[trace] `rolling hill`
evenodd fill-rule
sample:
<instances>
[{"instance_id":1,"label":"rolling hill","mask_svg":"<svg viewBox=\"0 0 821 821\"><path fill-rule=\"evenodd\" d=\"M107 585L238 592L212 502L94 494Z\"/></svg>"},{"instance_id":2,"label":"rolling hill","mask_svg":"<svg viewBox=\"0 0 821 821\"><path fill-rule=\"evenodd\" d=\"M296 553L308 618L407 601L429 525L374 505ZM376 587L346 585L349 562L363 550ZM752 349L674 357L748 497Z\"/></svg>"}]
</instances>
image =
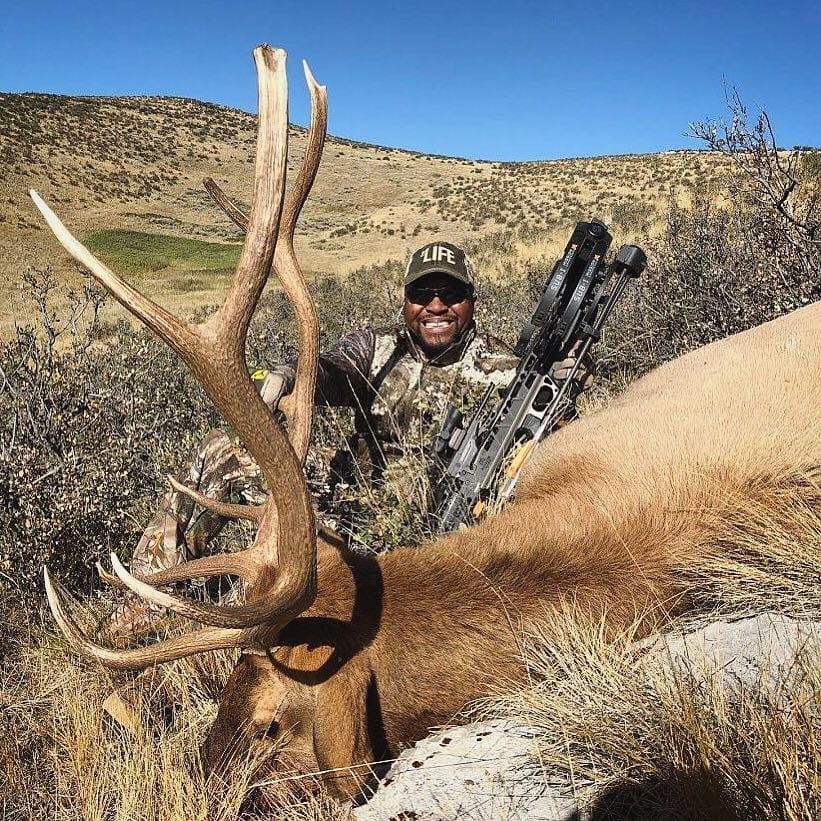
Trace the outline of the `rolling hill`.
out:
<instances>
[{"instance_id":1,"label":"rolling hill","mask_svg":"<svg viewBox=\"0 0 821 821\"><path fill-rule=\"evenodd\" d=\"M76 268L41 222L26 192L34 186L72 229L106 261L149 294L162 294L165 305L182 310L213 300L236 259L240 235L213 204L201 184L202 177L212 175L237 202L248 205L253 169L256 118L251 114L195 100L161 97L69 97L31 93L0 95L0 335L21 315L18 284L25 268L50 266L60 280L73 281ZM487 162L427 155L331 137L326 146L323 164L300 224L297 250L306 272L344 275L364 265L405 257L411 249L439 235L470 244L507 230L537 254L556 250L576 218L596 215L618 226L620 242L650 231L672 192L684 194L693 186L707 186L725 170L723 158L702 152L687 151L518 163ZM289 168L300 162L305 146L305 130L292 126ZM488 275L504 275L504 268L490 261Z\"/></svg>"}]
</instances>

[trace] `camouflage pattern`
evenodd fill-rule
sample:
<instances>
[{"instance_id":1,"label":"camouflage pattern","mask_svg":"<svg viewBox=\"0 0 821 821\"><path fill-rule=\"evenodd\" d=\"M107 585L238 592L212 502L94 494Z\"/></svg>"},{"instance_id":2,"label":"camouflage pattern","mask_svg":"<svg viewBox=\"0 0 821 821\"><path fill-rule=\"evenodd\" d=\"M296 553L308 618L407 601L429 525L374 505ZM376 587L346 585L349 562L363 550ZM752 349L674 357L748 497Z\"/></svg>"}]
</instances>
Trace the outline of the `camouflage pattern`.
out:
<instances>
[{"instance_id":1,"label":"camouflage pattern","mask_svg":"<svg viewBox=\"0 0 821 821\"><path fill-rule=\"evenodd\" d=\"M132 573L142 576L162 570L203 555L208 544L220 532L226 521L223 517L200 507L184 494L171 488L162 498L157 511L145 529L135 549L130 568ZM231 439L225 431L214 429L200 442L193 452L188 467L174 477L181 483L211 498L235 503L261 504L265 498L262 475L256 464L238 441ZM131 595L125 597L111 617L107 629L112 637L134 635L155 627L165 611Z\"/></svg>"},{"instance_id":2,"label":"camouflage pattern","mask_svg":"<svg viewBox=\"0 0 821 821\"><path fill-rule=\"evenodd\" d=\"M471 328L463 337L460 343L435 360L428 361L414 343L409 334L402 328L374 335L374 350L369 375L370 391L367 404L363 403L356 410L355 419L356 435L349 445L350 452L358 456L362 475L378 474L387 464L403 455L405 441L431 444L449 402L466 411L491 383L503 389L512 378L518 361L509 348L494 338L477 334Z\"/></svg>"},{"instance_id":3,"label":"camouflage pattern","mask_svg":"<svg viewBox=\"0 0 821 821\"><path fill-rule=\"evenodd\" d=\"M419 442L422 452L432 452L432 441L449 402L467 411L490 383L502 389L511 381L518 361L511 349L493 337L480 335L471 326L457 343L433 361L426 358L403 326L380 330L360 329L346 336L319 358L316 398L318 404L352 407L355 417L355 434L348 443L348 453L340 453L331 461L335 481L355 482L358 477L372 480L384 477L400 494L404 485L410 495L415 472L405 458L403 441ZM155 572L202 555L226 522L222 517L201 508L180 492L172 490L165 495L135 549L131 569L137 576ZM261 472L242 446L222 431L214 430L194 449L189 466L176 477L180 482L211 498L239 503L259 503L265 498ZM151 626L161 612L129 596L113 616L108 631L115 636L138 633ZM292 361L273 369L283 377L285 394L293 388L296 363ZM253 378L264 397L267 370L255 371ZM431 472L441 467L430 461Z\"/></svg>"}]
</instances>

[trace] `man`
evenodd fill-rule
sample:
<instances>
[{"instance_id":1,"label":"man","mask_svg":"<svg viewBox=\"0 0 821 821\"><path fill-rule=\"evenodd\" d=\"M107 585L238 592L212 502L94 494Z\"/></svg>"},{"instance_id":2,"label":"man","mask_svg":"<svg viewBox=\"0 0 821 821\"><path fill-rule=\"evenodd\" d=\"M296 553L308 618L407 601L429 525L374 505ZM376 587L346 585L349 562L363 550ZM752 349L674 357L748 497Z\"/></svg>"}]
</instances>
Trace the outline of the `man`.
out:
<instances>
[{"instance_id":1,"label":"man","mask_svg":"<svg viewBox=\"0 0 821 821\"><path fill-rule=\"evenodd\" d=\"M498 339L478 333L473 319L476 299L474 266L463 250L448 242L436 241L416 250L408 261L404 281L403 324L383 330L359 329L347 335L319 358L316 395L318 405L350 407L354 410L355 432L345 453L338 454L331 465L337 479L353 475L375 482L405 455L405 440L414 425L427 431L427 450L432 454L433 437L429 430L451 401L463 406L492 383L502 389L512 380L518 361L511 349ZM163 569L201 555L225 523L223 518L209 511L199 510L187 496L172 490L163 497L159 509L139 541L130 567L137 576ZM260 473L248 454L224 432L215 429L196 448L190 466L177 479L208 497L257 504L265 497ZM281 399L292 390L295 378L295 361L252 374L264 402L274 413ZM141 629L150 615L145 605L128 598L112 618L111 631L119 636ZM572 357L557 365L553 375L558 379L566 378L573 364ZM431 455L430 466L433 471L437 465Z\"/></svg>"}]
</instances>

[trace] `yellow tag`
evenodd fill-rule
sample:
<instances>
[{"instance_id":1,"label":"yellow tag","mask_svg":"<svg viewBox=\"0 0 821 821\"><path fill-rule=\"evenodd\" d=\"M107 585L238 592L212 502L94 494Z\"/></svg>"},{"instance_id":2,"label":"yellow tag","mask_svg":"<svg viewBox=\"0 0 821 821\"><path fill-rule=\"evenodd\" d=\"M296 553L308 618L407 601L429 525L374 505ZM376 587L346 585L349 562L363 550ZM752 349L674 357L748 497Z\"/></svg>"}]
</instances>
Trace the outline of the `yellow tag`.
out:
<instances>
[{"instance_id":1,"label":"yellow tag","mask_svg":"<svg viewBox=\"0 0 821 821\"><path fill-rule=\"evenodd\" d=\"M255 381L259 381L264 379L268 375L269 371L266 369L262 368L254 371L251 376L251 379Z\"/></svg>"},{"instance_id":2,"label":"yellow tag","mask_svg":"<svg viewBox=\"0 0 821 821\"><path fill-rule=\"evenodd\" d=\"M506 471L506 475L510 478L515 477L530 454L534 445L534 440L531 439L521 447L514 457Z\"/></svg>"}]
</instances>

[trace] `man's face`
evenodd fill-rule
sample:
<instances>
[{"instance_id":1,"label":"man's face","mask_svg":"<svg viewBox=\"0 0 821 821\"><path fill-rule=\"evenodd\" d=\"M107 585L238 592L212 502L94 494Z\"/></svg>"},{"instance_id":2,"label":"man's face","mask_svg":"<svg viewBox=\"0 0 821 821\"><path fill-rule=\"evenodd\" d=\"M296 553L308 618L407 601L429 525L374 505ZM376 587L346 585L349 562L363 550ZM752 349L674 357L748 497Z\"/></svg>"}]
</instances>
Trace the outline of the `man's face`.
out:
<instances>
[{"instance_id":1,"label":"man's face","mask_svg":"<svg viewBox=\"0 0 821 821\"><path fill-rule=\"evenodd\" d=\"M457 340L465 328L469 326L473 318L475 300L471 288L455 278L444 274L430 273L406 287L403 314L404 321L414 339L428 357L436 356L444 351Z\"/></svg>"}]
</instances>

